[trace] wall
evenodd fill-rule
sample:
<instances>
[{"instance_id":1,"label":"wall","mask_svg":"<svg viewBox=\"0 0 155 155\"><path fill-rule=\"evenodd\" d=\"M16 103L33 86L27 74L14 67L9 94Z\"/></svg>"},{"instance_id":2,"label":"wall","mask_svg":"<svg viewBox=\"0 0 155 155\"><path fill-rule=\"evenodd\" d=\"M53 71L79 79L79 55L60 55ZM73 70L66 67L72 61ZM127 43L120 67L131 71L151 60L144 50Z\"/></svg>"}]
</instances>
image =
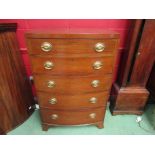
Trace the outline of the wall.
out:
<instances>
[{"instance_id":1,"label":"wall","mask_svg":"<svg viewBox=\"0 0 155 155\"><path fill-rule=\"evenodd\" d=\"M24 34L27 30L37 29L56 28L54 27L65 28L71 28L69 27L76 28L98 28L109 29L120 33L120 39L119 52L117 60L115 67L115 73L113 79L113 81L115 81L117 73L117 70L120 59L119 60L120 57L125 51L126 42L130 26L131 22L131 20L123 20L109 19L111 20L105 19L99 20L93 19L85 20L77 19L79 20L65 19L67 20L63 19L55 20L57 19L52 20L38 19L40 20L30 19L25 19L27 20L21 19L11 19L13 20L6 19L5 19L2 20L1 18L0 23L13 22L14 22L18 23L17 36L19 43L20 50L22 55L27 72L28 76L32 75L31 74L30 64L29 62L26 45L25 43Z\"/></svg>"}]
</instances>

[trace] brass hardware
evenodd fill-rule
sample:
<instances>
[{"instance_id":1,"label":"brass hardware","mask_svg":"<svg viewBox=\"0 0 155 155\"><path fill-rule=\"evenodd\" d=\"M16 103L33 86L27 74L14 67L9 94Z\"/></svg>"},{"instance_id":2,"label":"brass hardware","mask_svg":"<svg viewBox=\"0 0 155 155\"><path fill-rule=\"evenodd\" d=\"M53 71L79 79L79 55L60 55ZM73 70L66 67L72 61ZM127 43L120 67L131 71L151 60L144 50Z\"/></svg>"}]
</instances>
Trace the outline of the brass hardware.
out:
<instances>
[{"instance_id":1,"label":"brass hardware","mask_svg":"<svg viewBox=\"0 0 155 155\"><path fill-rule=\"evenodd\" d=\"M100 52L104 51L105 47L106 46L102 43L97 43L95 46L95 48L96 52Z\"/></svg>"},{"instance_id":2,"label":"brass hardware","mask_svg":"<svg viewBox=\"0 0 155 155\"><path fill-rule=\"evenodd\" d=\"M55 120L58 119L58 115L56 114L52 114L51 117L51 119Z\"/></svg>"},{"instance_id":3,"label":"brass hardware","mask_svg":"<svg viewBox=\"0 0 155 155\"><path fill-rule=\"evenodd\" d=\"M48 86L49 88L53 88L56 84L55 81L48 81Z\"/></svg>"},{"instance_id":4,"label":"brass hardware","mask_svg":"<svg viewBox=\"0 0 155 155\"><path fill-rule=\"evenodd\" d=\"M90 103L95 104L97 102L97 98L95 97L91 97L93 98L90 98L89 102L90 100Z\"/></svg>"},{"instance_id":5,"label":"brass hardware","mask_svg":"<svg viewBox=\"0 0 155 155\"><path fill-rule=\"evenodd\" d=\"M96 61L95 63L94 61L93 68L96 69L97 69L97 70L102 68L103 64L101 61Z\"/></svg>"},{"instance_id":6,"label":"brass hardware","mask_svg":"<svg viewBox=\"0 0 155 155\"><path fill-rule=\"evenodd\" d=\"M52 44L48 42L44 42L43 44L42 42L41 48L44 52L48 52L52 50Z\"/></svg>"},{"instance_id":7,"label":"brass hardware","mask_svg":"<svg viewBox=\"0 0 155 155\"><path fill-rule=\"evenodd\" d=\"M53 105L57 103L57 99L55 98L51 98L50 100L49 98L49 103Z\"/></svg>"},{"instance_id":8,"label":"brass hardware","mask_svg":"<svg viewBox=\"0 0 155 155\"><path fill-rule=\"evenodd\" d=\"M44 68L50 70L48 69L52 69L54 66L53 62L50 61L46 61L44 64Z\"/></svg>"},{"instance_id":9,"label":"brass hardware","mask_svg":"<svg viewBox=\"0 0 155 155\"><path fill-rule=\"evenodd\" d=\"M91 84L93 87L98 87L100 82L99 80L93 80Z\"/></svg>"},{"instance_id":10,"label":"brass hardware","mask_svg":"<svg viewBox=\"0 0 155 155\"><path fill-rule=\"evenodd\" d=\"M93 113L89 114L89 117L93 119L96 118L96 113Z\"/></svg>"}]
</instances>

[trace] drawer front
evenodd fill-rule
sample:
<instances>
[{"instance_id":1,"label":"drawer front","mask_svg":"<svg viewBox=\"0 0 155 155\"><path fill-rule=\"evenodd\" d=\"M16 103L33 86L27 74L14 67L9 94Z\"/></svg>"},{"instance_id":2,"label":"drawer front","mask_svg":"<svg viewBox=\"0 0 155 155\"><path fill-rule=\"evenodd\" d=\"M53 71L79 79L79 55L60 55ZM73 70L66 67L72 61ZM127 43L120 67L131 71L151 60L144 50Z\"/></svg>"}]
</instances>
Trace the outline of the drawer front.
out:
<instances>
[{"instance_id":1,"label":"drawer front","mask_svg":"<svg viewBox=\"0 0 155 155\"><path fill-rule=\"evenodd\" d=\"M113 63L113 57L97 57L93 58L89 57L83 57L66 58L58 57L60 58L53 57L55 58L49 57L35 56L31 56L31 59L32 69L34 73L46 73L54 75L58 75L63 74L61 75L68 74L73 75L71 74L85 75L95 73L112 73Z\"/></svg>"},{"instance_id":2,"label":"drawer front","mask_svg":"<svg viewBox=\"0 0 155 155\"><path fill-rule=\"evenodd\" d=\"M62 95L50 93L38 92L37 93L39 99L39 103L41 107L47 108L60 109L69 109L86 108L90 108L102 106L106 106L107 100L109 95L108 91L104 91L106 92L92 93L82 94L76 95L78 94L72 95Z\"/></svg>"},{"instance_id":3,"label":"drawer front","mask_svg":"<svg viewBox=\"0 0 155 155\"><path fill-rule=\"evenodd\" d=\"M106 74L108 75L103 75L103 78L100 74L100 76L61 76L40 75L35 75L34 78L35 86L37 91L41 91L53 93L72 94L77 93L77 94L81 93L96 92L100 91L109 90L111 86L112 79L111 74Z\"/></svg>"},{"instance_id":4,"label":"drawer front","mask_svg":"<svg viewBox=\"0 0 155 155\"><path fill-rule=\"evenodd\" d=\"M112 54L112 52L115 48L117 41L116 39L103 39L105 40L99 39L28 39L27 42L28 47L30 55L31 54L45 54L54 55L79 54L88 54L97 53L102 55L107 54ZM98 52L98 48L99 46L100 50ZM100 43L102 44L97 44Z\"/></svg>"},{"instance_id":5,"label":"drawer front","mask_svg":"<svg viewBox=\"0 0 155 155\"><path fill-rule=\"evenodd\" d=\"M41 114L43 123L51 124L66 125L76 125L85 124L89 124L97 122L103 121L104 116L105 112L105 108L98 108L89 110L73 111L60 111L56 110L44 109L42 107L41 112Z\"/></svg>"}]
</instances>

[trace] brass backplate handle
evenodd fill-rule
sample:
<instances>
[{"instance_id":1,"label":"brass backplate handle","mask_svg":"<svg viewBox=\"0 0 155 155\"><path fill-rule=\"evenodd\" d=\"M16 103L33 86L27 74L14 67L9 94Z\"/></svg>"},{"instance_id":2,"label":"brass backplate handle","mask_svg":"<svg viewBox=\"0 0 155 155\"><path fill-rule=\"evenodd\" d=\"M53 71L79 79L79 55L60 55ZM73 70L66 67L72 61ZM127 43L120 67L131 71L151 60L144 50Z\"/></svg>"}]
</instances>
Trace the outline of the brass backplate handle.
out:
<instances>
[{"instance_id":1,"label":"brass backplate handle","mask_svg":"<svg viewBox=\"0 0 155 155\"><path fill-rule=\"evenodd\" d=\"M44 42L41 44L41 48L44 52L48 52L52 50L52 44L48 42Z\"/></svg>"},{"instance_id":2,"label":"brass backplate handle","mask_svg":"<svg viewBox=\"0 0 155 155\"><path fill-rule=\"evenodd\" d=\"M44 64L44 68L48 70L52 69L54 66L53 62L51 61L46 61Z\"/></svg>"},{"instance_id":3,"label":"brass backplate handle","mask_svg":"<svg viewBox=\"0 0 155 155\"><path fill-rule=\"evenodd\" d=\"M93 68L97 70L102 68L103 64L101 61L97 61L93 63Z\"/></svg>"},{"instance_id":4,"label":"brass backplate handle","mask_svg":"<svg viewBox=\"0 0 155 155\"><path fill-rule=\"evenodd\" d=\"M97 103L97 98L95 97L91 97L89 101L91 101L89 102L93 104Z\"/></svg>"},{"instance_id":5,"label":"brass backplate handle","mask_svg":"<svg viewBox=\"0 0 155 155\"><path fill-rule=\"evenodd\" d=\"M52 114L51 117L51 119L55 120L58 119L58 115L56 114Z\"/></svg>"},{"instance_id":6,"label":"brass backplate handle","mask_svg":"<svg viewBox=\"0 0 155 155\"><path fill-rule=\"evenodd\" d=\"M93 87L98 87L100 82L99 80L93 80L91 84Z\"/></svg>"},{"instance_id":7,"label":"brass backplate handle","mask_svg":"<svg viewBox=\"0 0 155 155\"><path fill-rule=\"evenodd\" d=\"M50 98L49 101L49 103L53 105L57 103L57 99L55 98Z\"/></svg>"},{"instance_id":8,"label":"brass backplate handle","mask_svg":"<svg viewBox=\"0 0 155 155\"><path fill-rule=\"evenodd\" d=\"M104 43L97 43L95 46L95 50L96 52L100 52L104 51L105 47Z\"/></svg>"},{"instance_id":9,"label":"brass backplate handle","mask_svg":"<svg viewBox=\"0 0 155 155\"><path fill-rule=\"evenodd\" d=\"M56 84L55 81L50 80L49 82L48 80L48 88L52 88L55 87Z\"/></svg>"},{"instance_id":10,"label":"brass backplate handle","mask_svg":"<svg viewBox=\"0 0 155 155\"><path fill-rule=\"evenodd\" d=\"M89 114L89 117L93 119L96 118L96 113L93 113Z\"/></svg>"}]
</instances>

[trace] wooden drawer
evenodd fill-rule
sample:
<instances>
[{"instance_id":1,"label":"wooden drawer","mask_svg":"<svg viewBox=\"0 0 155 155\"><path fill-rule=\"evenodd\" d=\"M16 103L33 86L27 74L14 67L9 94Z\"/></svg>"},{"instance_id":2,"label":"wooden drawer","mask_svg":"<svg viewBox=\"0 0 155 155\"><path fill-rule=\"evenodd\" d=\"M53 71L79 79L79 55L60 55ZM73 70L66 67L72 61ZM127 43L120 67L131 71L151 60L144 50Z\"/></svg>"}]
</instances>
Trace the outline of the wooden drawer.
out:
<instances>
[{"instance_id":1,"label":"wooden drawer","mask_svg":"<svg viewBox=\"0 0 155 155\"><path fill-rule=\"evenodd\" d=\"M79 54L89 54L96 53L99 55L103 55L110 54L110 56L115 48L116 44L118 40L116 39L28 39L27 41L28 49L30 54L37 54L54 55ZM52 45L52 49L48 52L43 51L41 48L44 42L49 43ZM96 52L95 47L95 46L97 43L101 43L105 46L103 52Z\"/></svg>"},{"instance_id":2,"label":"wooden drawer","mask_svg":"<svg viewBox=\"0 0 155 155\"><path fill-rule=\"evenodd\" d=\"M41 91L53 93L66 94L72 94L76 93L77 94L81 93L96 92L100 91L109 90L111 86L112 79L111 74L107 74L107 75L100 76L96 75L90 76L59 76L41 75L35 75L34 78L35 86L37 91ZM99 85L96 87L91 86L93 85L97 85L95 84ZM99 81L96 81L97 80Z\"/></svg>"},{"instance_id":3,"label":"wooden drawer","mask_svg":"<svg viewBox=\"0 0 155 155\"><path fill-rule=\"evenodd\" d=\"M51 57L35 56L31 56L31 59L32 69L34 73L46 73L54 75L61 75L59 74L66 75L73 75L71 74L85 75L95 73L102 73L100 74L107 73L112 73L113 63L113 57L71 57L73 58L67 57ZM50 64L48 66L48 63L52 63ZM101 67L102 68L97 68L97 67ZM50 65L52 66L49 66Z\"/></svg>"},{"instance_id":4,"label":"wooden drawer","mask_svg":"<svg viewBox=\"0 0 155 155\"><path fill-rule=\"evenodd\" d=\"M38 97L40 106L45 108L60 109L69 109L86 108L92 108L102 106L106 106L107 100L109 96L108 93L109 95L108 91L104 91L106 92L93 93L81 94L68 95L54 94L41 92L37 92Z\"/></svg>"},{"instance_id":5,"label":"wooden drawer","mask_svg":"<svg viewBox=\"0 0 155 155\"><path fill-rule=\"evenodd\" d=\"M70 111L61 111L57 110L43 109L42 107L41 111L41 115L43 123L51 124L66 125L72 125L89 124L98 122L103 121L105 112L105 107L101 108L99 108L88 110Z\"/></svg>"}]
</instances>

